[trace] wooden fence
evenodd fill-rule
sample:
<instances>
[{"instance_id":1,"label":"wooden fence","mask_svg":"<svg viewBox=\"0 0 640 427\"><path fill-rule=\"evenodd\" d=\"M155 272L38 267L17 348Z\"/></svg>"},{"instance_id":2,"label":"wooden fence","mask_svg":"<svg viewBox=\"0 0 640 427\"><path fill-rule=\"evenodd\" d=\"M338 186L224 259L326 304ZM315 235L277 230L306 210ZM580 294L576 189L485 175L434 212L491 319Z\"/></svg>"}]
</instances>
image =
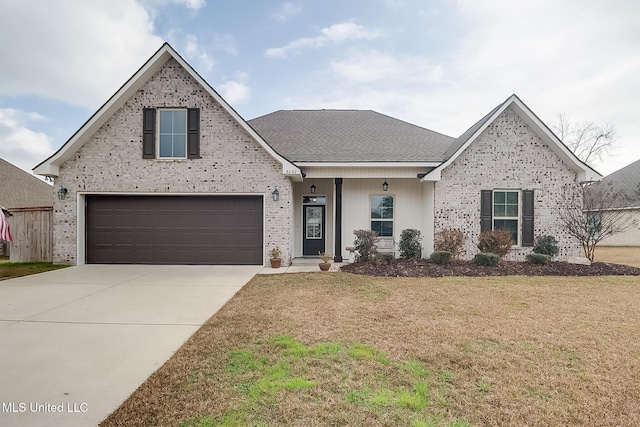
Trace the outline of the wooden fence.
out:
<instances>
[{"instance_id":1,"label":"wooden fence","mask_svg":"<svg viewBox=\"0 0 640 427\"><path fill-rule=\"evenodd\" d=\"M50 206L43 208L10 209L11 216L7 218L13 239L9 248L11 262L27 262L42 261L51 262L53 250L53 210Z\"/></svg>"}]
</instances>

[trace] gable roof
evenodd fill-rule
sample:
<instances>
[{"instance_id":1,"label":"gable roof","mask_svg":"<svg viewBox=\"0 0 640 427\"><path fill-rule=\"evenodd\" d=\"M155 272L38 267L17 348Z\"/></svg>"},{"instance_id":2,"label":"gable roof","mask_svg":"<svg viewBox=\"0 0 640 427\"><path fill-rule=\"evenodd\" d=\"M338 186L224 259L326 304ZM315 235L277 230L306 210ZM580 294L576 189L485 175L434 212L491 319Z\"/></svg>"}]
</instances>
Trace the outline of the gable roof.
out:
<instances>
[{"instance_id":1,"label":"gable roof","mask_svg":"<svg viewBox=\"0 0 640 427\"><path fill-rule=\"evenodd\" d=\"M495 108L456 139L447 152L447 157L443 163L423 177L421 181L437 181L441 179L441 171L448 166L474 141L479 137L482 132L508 108L512 109L552 150L557 155L573 170L577 173L579 182L598 181L603 178L599 173L576 157L574 153L517 97L515 93Z\"/></svg>"},{"instance_id":2,"label":"gable roof","mask_svg":"<svg viewBox=\"0 0 640 427\"><path fill-rule=\"evenodd\" d=\"M640 208L640 159L609 175L602 179L602 184L611 185L613 191L623 196L618 199L614 208Z\"/></svg>"},{"instance_id":3,"label":"gable roof","mask_svg":"<svg viewBox=\"0 0 640 427\"><path fill-rule=\"evenodd\" d=\"M446 152L454 138L369 110L281 110L247 121L278 153L301 166L307 163L413 162L433 162L435 166L443 161Z\"/></svg>"},{"instance_id":4,"label":"gable roof","mask_svg":"<svg viewBox=\"0 0 640 427\"><path fill-rule=\"evenodd\" d=\"M175 59L240 125L246 131L275 159L282 164L283 174L290 176L297 180L302 180L301 171L294 165L275 151L247 123L168 43L167 42L160 49L72 136L58 151L34 168L34 173L45 176L58 176L60 166L67 160L132 96L171 58Z\"/></svg>"},{"instance_id":5,"label":"gable roof","mask_svg":"<svg viewBox=\"0 0 640 427\"><path fill-rule=\"evenodd\" d=\"M0 191L0 206L7 209L46 207L53 207L54 193L53 187L10 163L0 158Z\"/></svg>"}]
</instances>

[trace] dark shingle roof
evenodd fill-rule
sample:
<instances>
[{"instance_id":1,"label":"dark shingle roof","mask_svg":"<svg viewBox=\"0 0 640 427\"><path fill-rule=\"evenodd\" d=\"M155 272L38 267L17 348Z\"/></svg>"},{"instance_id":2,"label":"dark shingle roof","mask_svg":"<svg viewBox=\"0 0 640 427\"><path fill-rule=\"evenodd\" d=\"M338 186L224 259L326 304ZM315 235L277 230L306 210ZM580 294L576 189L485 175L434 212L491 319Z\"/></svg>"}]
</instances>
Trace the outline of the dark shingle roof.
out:
<instances>
[{"instance_id":1,"label":"dark shingle roof","mask_svg":"<svg viewBox=\"0 0 640 427\"><path fill-rule=\"evenodd\" d=\"M293 162L439 162L444 161L447 150L455 139L433 131L369 110L282 110L247 121L259 135L281 155Z\"/></svg>"},{"instance_id":2,"label":"dark shingle roof","mask_svg":"<svg viewBox=\"0 0 640 427\"><path fill-rule=\"evenodd\" d=\"M48 207L52 207L54 192L52 187L34 176L11 164L3 159L0 159L0 206L8 209L21 208Z\"/></svg>"},{"instance_id":3,"label":"dark shingle roof","mask_svg":"<svg viewBox=\"0 0 640 427\"><path fill-rule=\"evenodd\" d=\"M602 184L611 185L613 191L620 193L620 196L615 207L640 207L640 160L639 160L607 176L602 179Z\"/></svg>"}]
</instances>

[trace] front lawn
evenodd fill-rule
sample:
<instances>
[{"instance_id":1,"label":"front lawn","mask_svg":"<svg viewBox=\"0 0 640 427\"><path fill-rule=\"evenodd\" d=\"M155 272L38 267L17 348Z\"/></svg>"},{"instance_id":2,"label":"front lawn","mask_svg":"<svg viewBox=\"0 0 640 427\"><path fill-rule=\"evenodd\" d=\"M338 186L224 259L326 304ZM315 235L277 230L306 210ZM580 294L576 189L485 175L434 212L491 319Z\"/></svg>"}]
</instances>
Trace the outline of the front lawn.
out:
<instances>
[{"instance_id":1,"label":"front lawn","mask_svg":"<svg viewBox=\"0 0 640 427\"><path fill-rule=\"evenodd\" d=\"M54 264L50 262L30 262L20 263L2 262L0 265L0 280L4 280L24 276L35 274L67 267L67 265Z\"/></svg>"},{"instance_id":2,"label":"front lawn","mask_svg":"<svg viewBox=\"0 0 640 427\"><path fill-rule=\"evenodd\" d=\"M629 265L640 268L640 246L632 247L628 247L596 246L595 257L596 261Z\"/></svg>"},{"instance_id":3,"label":"front lawn","mask_svg":"<svg viewBox=\"0 0 640 427\"><path fill-rule=\"evenodd\" d=\"M101 425L106 426L177 426L312 425L395 426L640 425L640 309L640 288L637 277L523 277L378 278L346 274L301 273L256 276Z\"/></svg>"}]
</instances>

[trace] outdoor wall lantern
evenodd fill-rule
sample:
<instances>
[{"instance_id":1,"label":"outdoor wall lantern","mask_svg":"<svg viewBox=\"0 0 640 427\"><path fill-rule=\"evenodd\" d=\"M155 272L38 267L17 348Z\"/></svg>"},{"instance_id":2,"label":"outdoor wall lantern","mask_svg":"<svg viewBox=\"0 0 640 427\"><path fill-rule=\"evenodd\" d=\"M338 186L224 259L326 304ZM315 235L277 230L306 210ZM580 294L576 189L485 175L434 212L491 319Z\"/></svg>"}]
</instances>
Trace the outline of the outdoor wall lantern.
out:
<instances>
[{"instance_id":1,"label":"outdoor wall lantern","mask_svg":"<svg viewBox=\"0 0 640 427\"><path fill-rule=\"evenodd\" d=\"M59 190L57 191L57 195L59 200L64 200L68 191L67 188L61 186Z\"/></svg>"},{"instance_id":2,"label":"outdoor wall lantern","mask_svg":"<svg viewBox=\"0 0 640 427\"><path fill-rule=\"evenodd\" d=\"M278 201L279 199L279 192L276 187L272 193L273 202L274 201Z\"/></svg>"},{"instance_id":3,"label":"outdoor wall lantern","mask_svg":"<svg viewBox=\"0 0 640 427\"><path fill-rule=\"evenodd\" d=\"M316 187L313 183L310 188L311 193L314 194L316 193Z\"/></svg>"},{"instance_id":4,"label":"outdoor wall lantern","mask_svg":"<svg viewBox=\"0 0 640 427\"><path fill-rule=\"evenodd\" d=\"M387 181L385 180L382 185L382 188L384 192L388 191L388 189L389 185Z\"/></svg>"}]
</instances>

